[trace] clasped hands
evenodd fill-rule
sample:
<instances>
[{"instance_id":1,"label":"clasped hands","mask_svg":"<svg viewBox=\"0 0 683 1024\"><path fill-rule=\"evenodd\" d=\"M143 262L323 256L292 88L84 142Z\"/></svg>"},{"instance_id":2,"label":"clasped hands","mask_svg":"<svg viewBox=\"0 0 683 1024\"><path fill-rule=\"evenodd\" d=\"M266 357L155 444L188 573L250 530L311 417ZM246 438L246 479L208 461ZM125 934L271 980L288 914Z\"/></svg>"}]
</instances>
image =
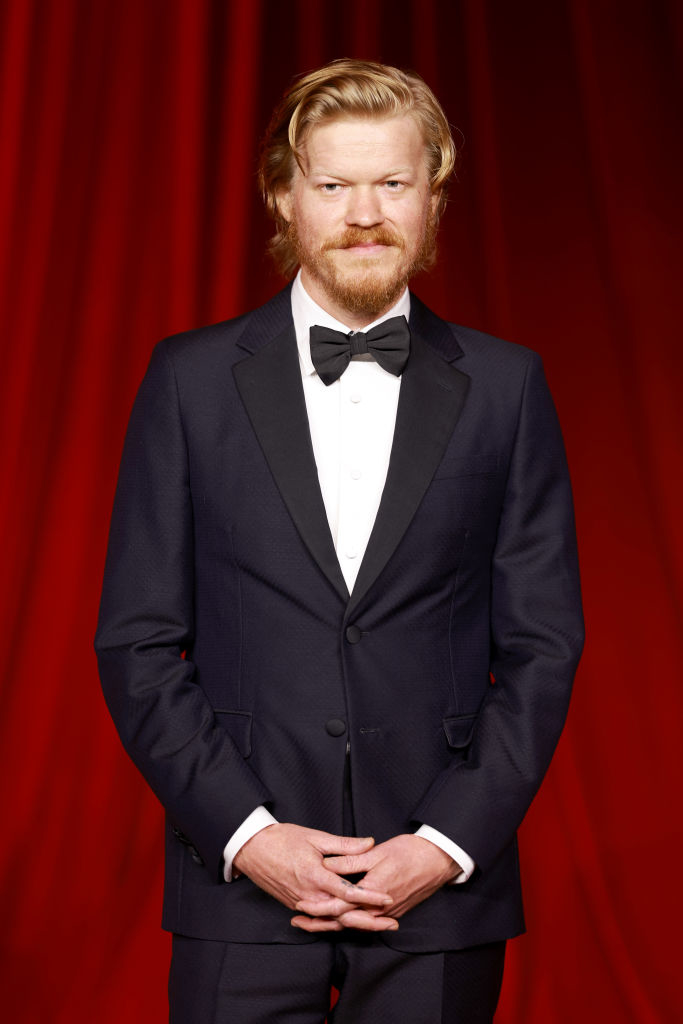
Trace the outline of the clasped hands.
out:
<instances>
[{"instance_id":1,"label":"clasped hands","mask_svg":"<svg viewBox=\"0 0 683 1024\"><path fill-rule=\"evenodd\" d=\"M397 930L400 916L457 876L461 868L450 856L428 840L412 834L399 835L376 845L373 838L344 837L287 823L278 823L266 827L251 838L235 856L233 867L297 914L291 920L291 925L310 932L335 931L350 928L372 931ZM363 875L359 882L353 883L343 876Z\"/></svg>"}]
</instances>

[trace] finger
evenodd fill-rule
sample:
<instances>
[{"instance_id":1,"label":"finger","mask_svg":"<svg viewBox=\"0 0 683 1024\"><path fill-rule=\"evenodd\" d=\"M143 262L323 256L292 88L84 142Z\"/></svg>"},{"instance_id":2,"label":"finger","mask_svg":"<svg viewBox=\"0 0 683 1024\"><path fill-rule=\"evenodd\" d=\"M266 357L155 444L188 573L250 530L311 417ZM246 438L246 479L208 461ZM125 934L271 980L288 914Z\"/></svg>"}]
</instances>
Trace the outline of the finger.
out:
<instances>
[{"instance_id":1,"label":"finger","mask_svg":"<svg viewBox=\"0 0 683 1024\"><path fill-rule=\"evenodd\" d=\"M360 883L366 891L383 892L392 892L397 888L398 876L396 872L391 870L390 866L383 862L366 870Z\"/></svg>"},{"instance_id":2,"label":"finger","mask_svg":"<svg viewBox=\"0 0 683 1024\"><path fill-rule=\"evenodd\" d=\"M344 927L367 931L379 932L380 931L396 931L399 927L398 921L395 918L386 916L377 916L360 909L355 909L344 913L337 919Z\"/></svg>"},{"instance_id":3,"label":"finger","mask_svg":"<svg viewBox=\"0 0 683 1024\"><path fill-rule=\"evenodd\" d=\"M294 909L307 915L319 917L338 917L344 913L356 909L362 909L373 914L380 915L385 911L392 901L385 902L380 906L373 907L367 904L361 906L338 899L302 899L295 904Z\"/></svg>"},{"instance_id":4,"label":"finger","mask_svg":"<svg viewBox=\"0 0 683 1024\"><path fill-rule=\"evenodd\" d=\"M352 883L347 878L339 877L343 887L342 899L350 902L379 907L385 907L393 903L393 898L391 894L385 890L374 887L367 887L364 883L364 879L357 883Z\"/></svg>"},{"instance_id":5,"label":"finger","mask_svg":"<svg viewBox=\"0 0 683 1024\"><path fill-rule=\"evenodd\" d=\"M343 930L343 926L337 918L316 918L303 915L298 915L289 920L292 926L308 932L337 932Z\"/></svg>"},{"instance_id":6,"label":"finger","mask_svg":"<svg viewBox=\"0 0 683 1024\"><path fill-rule=\"evenodd\" d=\"M313 917L322 917L337 918L343 913L355 909L355 905L337 898L331 898L322 900L306 899L302 899L296 903L294 909L305 915Z\"/></svg>"},{"instance_id":7,"label":"finger","mask_svg":"<svg viewBox=\"0 0 683 1024\"><path fill-rule=\"evenodd\" d=\"M339 836L327 833L319 833L315 844L321 853L326 854L360 854L371 849L374 845L374 837L361 837Z\"/></svg>"},{"instance_id":8,"label":"finger","mask_svg":"<svg viewBox=\"0 0 683 1024\"><path fill-rule=\"evenodd\" d=\"M364 853L336 856L326 856L323 862L325 867L337 874L342 875L364 873L370 870L373 866L376 859L370 850Z\"/></svg>"},{"instance_id":9,"label":"finger","mask_svg":"<svg viewBox=\"0 0 683 1024\"><path fill-rule=\"evenodd\" d=\"M356 885L332 872L323 868L321 872L317 873L311 880L314 891L322 891L330 897L335 897L349 903L368 904L375 906L387 905L393 901L390 894L374 889L366 889L360 885ZM304 898L312 898L313 892L304 893Z\"/></svg>"}]
</instances>

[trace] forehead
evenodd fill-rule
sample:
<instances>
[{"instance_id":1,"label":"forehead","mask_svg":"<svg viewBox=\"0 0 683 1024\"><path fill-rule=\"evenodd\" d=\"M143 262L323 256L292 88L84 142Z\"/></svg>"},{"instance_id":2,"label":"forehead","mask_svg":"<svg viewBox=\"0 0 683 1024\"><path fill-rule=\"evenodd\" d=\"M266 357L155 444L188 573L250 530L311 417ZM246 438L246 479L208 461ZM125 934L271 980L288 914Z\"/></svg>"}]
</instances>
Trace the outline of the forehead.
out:
<instances>
[{"instance_id":1,"label":"forehead","mask_svg":"<svg viewBox=\"0 0 683 1024\"><path fill-rule=\"evenodd\" d=\"M335 168L348 169L355 167L380 171L404 168L417 169L427 166L427 153L421 130L416 120L409 113L383 118L344 117L326 121L311 128L305 137L301 150L305 170L307 174L332 173Z\"/></svg>"}]
</instances>

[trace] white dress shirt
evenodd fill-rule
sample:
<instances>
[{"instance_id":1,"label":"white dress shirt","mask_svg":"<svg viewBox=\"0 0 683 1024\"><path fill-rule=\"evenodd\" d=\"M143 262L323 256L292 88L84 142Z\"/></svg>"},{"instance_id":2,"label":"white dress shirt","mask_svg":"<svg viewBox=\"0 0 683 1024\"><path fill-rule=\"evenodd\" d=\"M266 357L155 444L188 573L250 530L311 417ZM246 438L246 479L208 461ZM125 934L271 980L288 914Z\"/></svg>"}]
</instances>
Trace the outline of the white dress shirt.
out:
<instances>
[{"instance_id":1,"label":"white dress shirt","mask_svg":"<svg viewBox=\"0 0 683 1024\"><path fill-rule=\"evenodd\" d=\"M396 419L401 379L384 370L370 355L353 357L343 375L328 387L317 376L310 354L309 334L311 325L320 325L348 334L350 328L334 318L314 302L302 286L300 271L292 285L291 302L311 438L321 491L331 533L344 578L351 593L375 521L387 475ZM253 811L231 837L224 850L226 882L232 879L232 860L241 847L260 830L277 821L264 806ZM474 861L454 842L427 824L423 824L415 833L434 843L451 856L463 869L454 882L466 882L475 868ZM410 297L407 287L398 302L384 315L362 329L366 331L389 318L402 315L409 319Z\"/></svg>"}]
</instances>

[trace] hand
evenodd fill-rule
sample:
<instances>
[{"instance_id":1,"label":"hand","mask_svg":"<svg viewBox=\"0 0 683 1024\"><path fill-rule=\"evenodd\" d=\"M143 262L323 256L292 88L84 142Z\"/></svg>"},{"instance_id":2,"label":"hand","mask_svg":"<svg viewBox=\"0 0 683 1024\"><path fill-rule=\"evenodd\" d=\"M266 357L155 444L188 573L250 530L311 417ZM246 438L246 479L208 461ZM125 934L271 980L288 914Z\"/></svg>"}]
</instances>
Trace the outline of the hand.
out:
<instances>
[{"instance_id":1,"label":"hand","mask_svg":"<svg viewBox=\"0 0 683 1024\"><path fill-rule=\"evenodd\" d=\"M325 857L324 863L327 868L341 875L363 873L362 890L367 904L369 891L388 892L394 898L389 911L393 919L399 918L407 911L430 896L438 889L455 878L461 869L457 862L432 842L414 834L402 834L359 854L350 854ZM324 912L325 908L307 901L299 904L298 908L307 914ZM376 913L373 908L368 907L367 914ZM343 922L347 915L343 914L337 918Z\"/></svg>"},{"instance_id":2,"label":"hand","mask_svg":"<svg viewBox=\"0 0 683 1024\"><path fill-rule=\"evenodd\" d=\"M310 931L339 931L346 925L342 918L348 916L350 926L378 930L397 927L395 919L383 917L382 910L392 902L390 896L375 885L371 893L353 884L325 866L324 855L338 855L337 859L360 856L373 847L373 838L357 838L338 836L292 824L278 823L268 826L254 835L237 853L233 862L235 868L290 909L300 910L303 905L314 907L300 925L298 916L292 919L292 924Z\"/></svg>"}]
</instances>

